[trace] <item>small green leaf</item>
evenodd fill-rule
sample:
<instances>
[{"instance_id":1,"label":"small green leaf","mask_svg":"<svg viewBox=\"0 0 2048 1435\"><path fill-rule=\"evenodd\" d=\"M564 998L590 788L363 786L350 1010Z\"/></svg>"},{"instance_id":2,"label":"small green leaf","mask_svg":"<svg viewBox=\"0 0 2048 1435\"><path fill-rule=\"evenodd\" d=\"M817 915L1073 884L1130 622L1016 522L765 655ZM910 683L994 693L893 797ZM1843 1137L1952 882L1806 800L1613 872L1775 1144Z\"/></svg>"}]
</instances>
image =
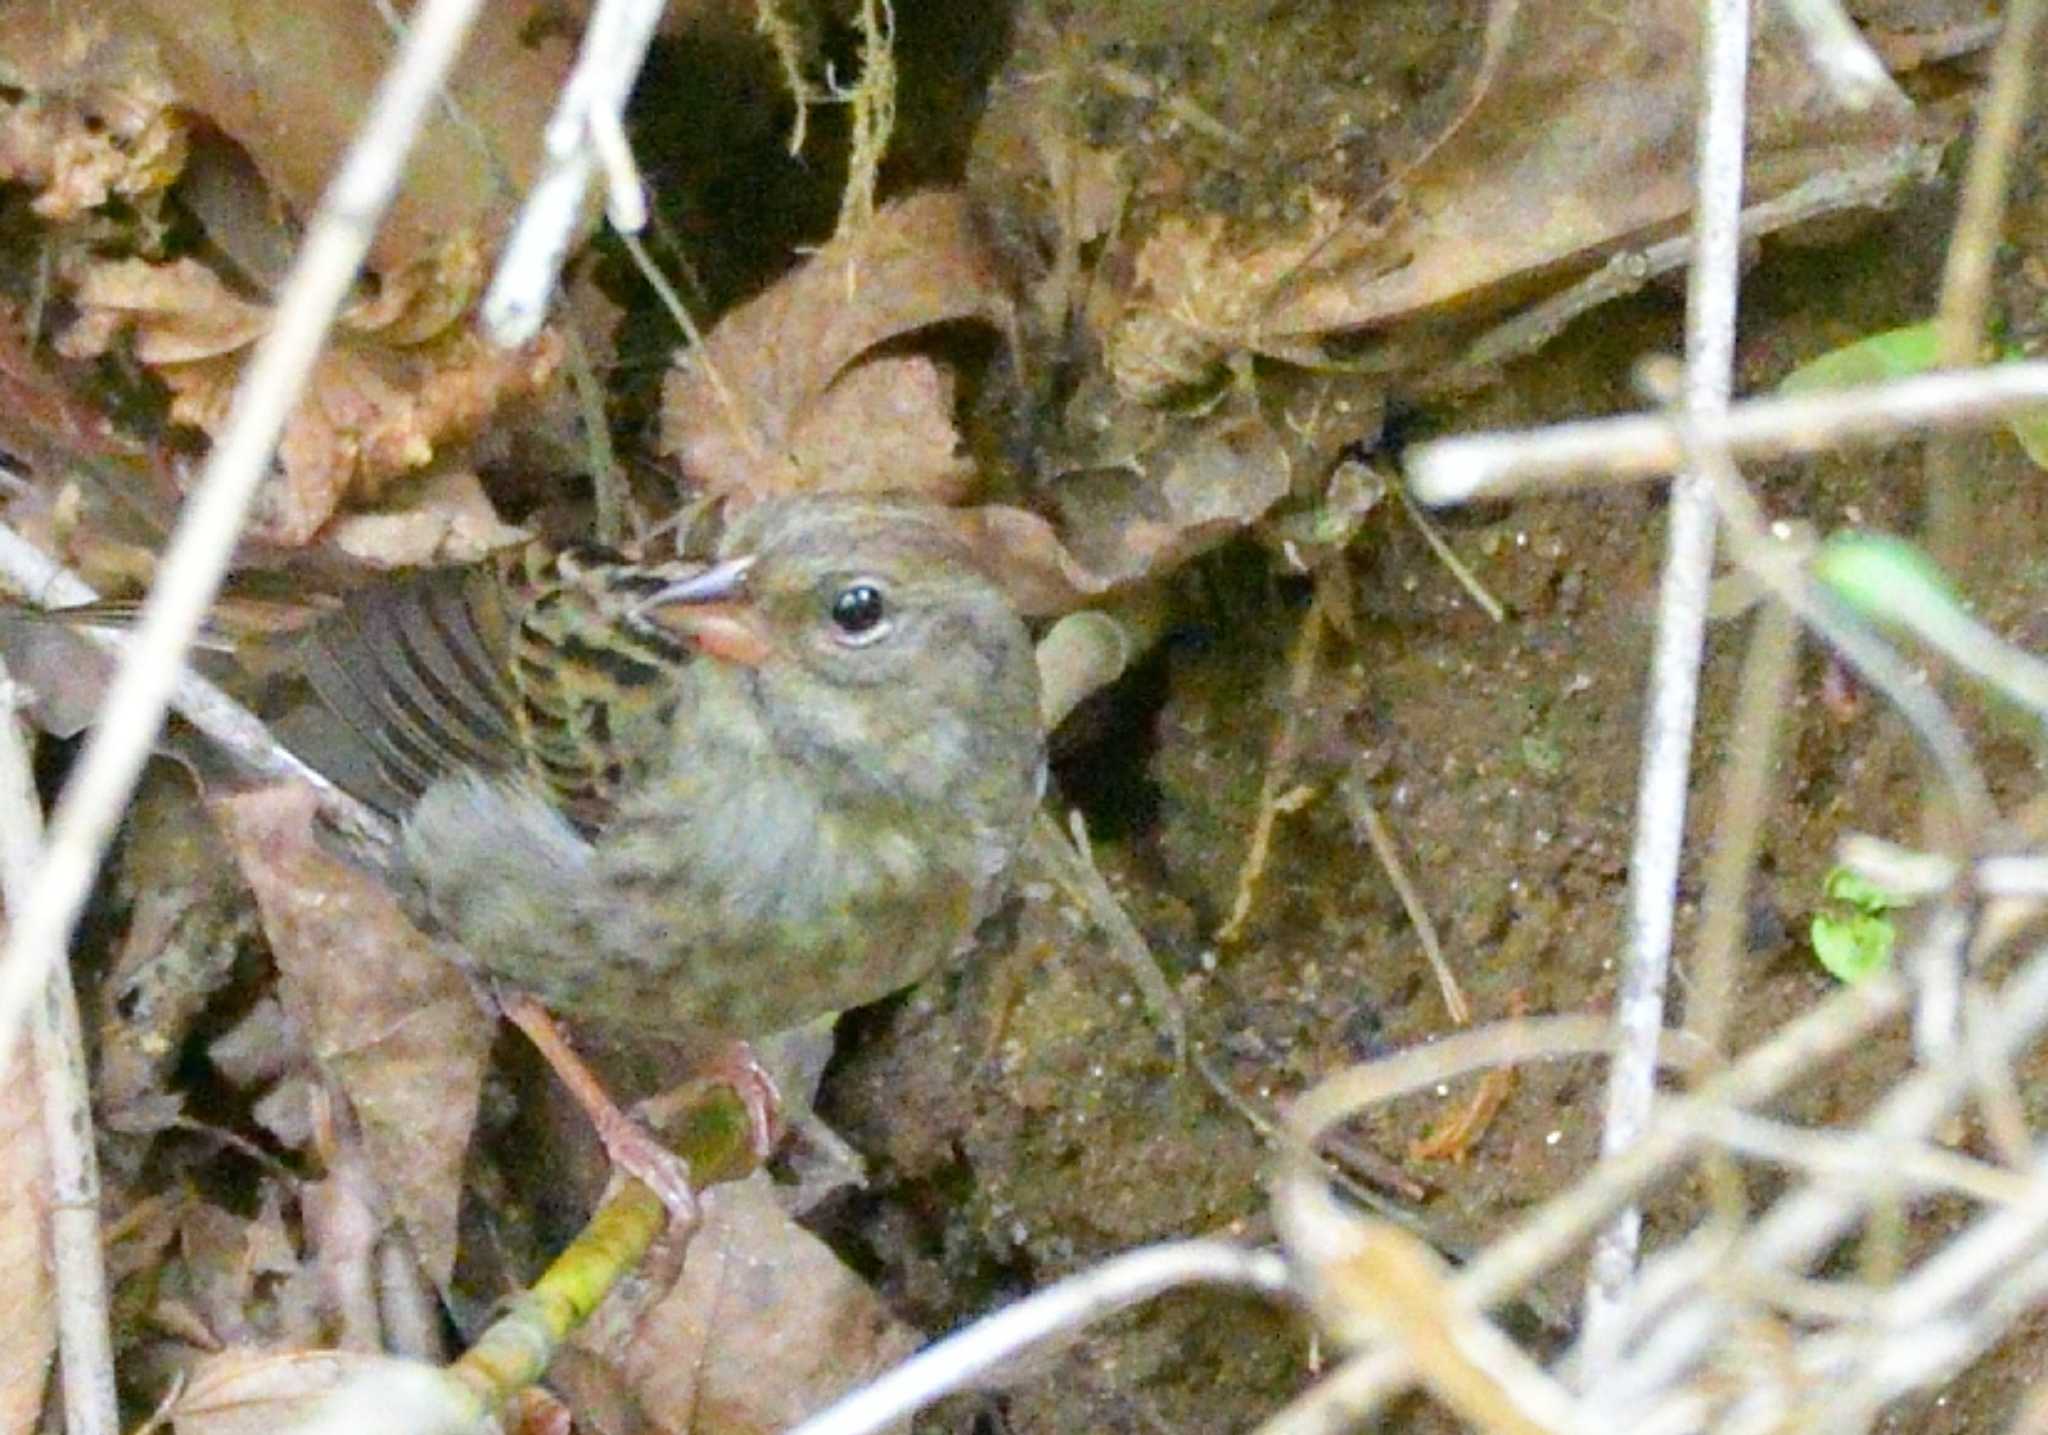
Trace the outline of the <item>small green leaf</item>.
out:
<instances>
[{"instance_id":1,"label":"small green leaf","mask_svg":"<svg viewBox=\"0 0 2048 1435\"><path fill-rule=\"evenodd\" d=\"M1905 378L1934 370L1938 358L1934 323L1930 321L1877 333L1830 350L1795 368L1780 381L1777 392L1788 395L1843 389L1882 381ZM2048 470L2048 407L2023 411L2007 417L2005 425L2036 467ZM2026 358L2020 351L2006 346L1998 353L1997 362L2013 362Z\"/></svg>"},{"instance_id":2,"label":"small green leaf","mask_svg":"<svg viewBox=\"0 0 2048 1435\"><path fill-rule=\"evenodd\" d=\"M1905 900L1886 890L1845 865L1831 869L1824 880L1823 893L1827 900L1845 904L1860 913L1874 915L1908 905Z\"/></svg>"},{"instance_id":3,"label":"small green leaf","mask_svg":"<svg viewBox=\"0 0 2048 1435\"><path fill-rule=\"evenodd\" d=\"M2008 416L2006 424L2009 431L2036 467L2048 471L2048 408L2033 408Z\"/></svg>"},{"instance_id":4,"label":"small green leaf","mask_svg":"<svg viewBox=\"0 0 2048 1435\"><path fill-rule=\"evenodd\" d=\"M1840 389L1921 374L1934 368L1936 355L1935 327L1930 321L1874 334L1826 352L1791 371L1778 385L1778 393L1794 394Z\"/></svg>"},{"instance_id":5,"label":"small green leaf","mask_svg":"<svg viewBox=\"0 0 2048 1435\"><path fill-rule=\"evenodd\" d=\"M1884 534L1847 532L1830 537L1812 559L1813 576L1871 618L1921 631L1931 626L1930 619L1972 622L1938 564L1907 540Z\"/></svg>"},{"instance_id":6,"label":"small green leaf","mask_svg":"<svg viewBox=\"0 0 2048 1435\"><path fill-rule=\"evenodd\" d=\"M1815 954L1821 965L1843 983L1853 985L1888 967L1896 941L1896 931L1889 918L1858 912L1846 917L1817 913L1812 920L1811 939Z\"/></svg>"}]
</instances>

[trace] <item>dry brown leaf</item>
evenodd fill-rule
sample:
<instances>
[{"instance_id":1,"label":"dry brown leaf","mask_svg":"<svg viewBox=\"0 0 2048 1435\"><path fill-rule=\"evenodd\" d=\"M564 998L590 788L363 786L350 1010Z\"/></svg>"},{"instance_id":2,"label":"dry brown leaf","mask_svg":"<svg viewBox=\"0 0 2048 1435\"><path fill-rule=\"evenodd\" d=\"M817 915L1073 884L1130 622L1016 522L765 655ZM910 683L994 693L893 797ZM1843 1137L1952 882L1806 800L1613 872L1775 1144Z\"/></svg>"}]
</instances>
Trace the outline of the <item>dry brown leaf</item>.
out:
<instances>
[{"instance_id":1,"label":"dry brown leaf","mask_svg":"<svg viewBox=\"0 0 2048 1435\"><path fill-rule=\"evenodd\" d=\"M24 1432L36 1429L56 1342L53 1290L45 1223L49 1200L45 1144L36 1082L17 1075L0 1085L0 1184L8 1194L0 1203L0 1432Z\"/></svg>"},{"instance_id":2,"label":"dry brown leaf","mask_svg":"<svg viewBox=\"0 0 2048 1435\"><path fill-rule=\"evenodd\" d=\"M377 880L327 854L313 838L313 797L303 789L276 787L223 799L216 809L257 899L281 975L281 995L323 1064L352 1102L375 1172L393 1211L404 1221L423 1265L437 1283L445 1283L453 1264L461 1174L493 1029L447 949L418 933Z\"/></svg>"},{"instance_id":3,"label":"dry brown leaf","mask_svg":"<svg viewBox=\"0 0 2048 1435\"><path fill-rule=\"evenodd\" d=\"M1292 462L1285 444L1256 412L1231 406L1201 422L1178 427L1130 467L1076 473L1063 479L1053 495L1063 518L1057 526L1038 514L1000 504L960 510L956 520L982 562L997 576L1021 610L1036 616L1068 611L1116 587L1157 575L1249 526L1289 492Z\"/></svg>"},{"instance_id":4,"label":"dry brown leaf","mask_svg":"<svg viewBox=\"0 0 2048 1435\"><path fill-rule=\"evenodd\" d=\"M392 479L425 468L442 445L472 435L500 405L544 388L558 369L562 351L558 337L548 332L519 351L503 352L466 332L429 346L400 351L354 344L333 347L321 357L308 391L294 411L279 447L279 472L260 497L251 534L287 546L307 543L344 502L374 500ZM172 417L217 434L224 423L238 368L230 361L215 361L162 371L173 392Z\"/></svg>"},{"instance_id":5,"label":"dry brown leaf","mask_svg":"<svg viewBox=\"0 0 2048 1435\"><path fill-rule=\"evenodd\" d=\"M115 197L134 198L162 191L176 177L186 158L187 121L172 108L172 90L146 44L110 16L82 13L90 6L29 4L0 6L0 76L21 95L0 102L0 179L38 189L31 208L46 220L72 220Z\"/></svg>"},{"instance_id":6,"label":"dry brown leaf","mask_svg":"<svg viewBox=\"0 0 2048 1435\"><path fill-rule=\"evenodd\" d=\"M922 355L885 355L863 361L846 371L799 419L789 445L794 468L809 477L818 489L839 492L902 491L907 485L939 502L955 502L969 493L974 473L962 450L953 422L955 379L952 372Z\"/></svg>"},{"instance_id":7,"label":"dry brown leaf","mask_svg":"<svg viewBox=\"0 0 2048 1435\"><path fill-rule=\"evenodd\" d=\"M1146 402L1203 377L1205 369L1234 348L1310 359L1315 339L1329 333L1381 327L1430 311L1473 305L1517 279L1586 263L1619 246L1663 238L1690 212L1692 131L1696 103L1697 7L1685 0L1662 0L1621 11L1557 0L1495 0L1495 30L1505 41L1468 104L1423 157L1372 204L1344 208L1327 195L1309 194L1306 216L1284 229L1228 234L1215 219L1167 215L1138 243L1130 308L1108 340L1114 369L1127 394ZM1851 114L1828 94L1783 15L1760 11L1750 86L1749 196L1753 200L1782 192L1809 178L1873 160L1926 133L1920 117L1901 105Z\"/></svg>"},{"instance_id":8,"label":"dry brown leaf","mask_svg":"<svg viewBox=\"0 0 2048 1435\"><path fill-rule=\"evenodd\" d=\"M850 238L836 239L762 294L727 314L707 338L705 354L684 356L664 383L660 451L712 491L753 500L775 494L839 487L871 487L882 462L921 464L921 470L897 469L889 487L941 496L959 491L963 470L952 446L938 436L951 431L951 386L928 378L894 391L877 376L853 380L853 389L828 403L828 395L859 357L887 341L939 323L976 318L1007 326L1011 307L962 194L935 190L894 202ZM842 466L823 422L812 423L823 404L843 450L857 445L858 457ZM905 439L870 430L908 430ZM913 371L890 369L899 380Z\"/></svg>"},{"instance_id":9,"label":"dry brown leaf","mask_svg":"<svg viewBox=\"0 0 2048 1435\"><path fill-rule=\"evenodd\" d=\"M417 1397L423 1373L430 1381L434 1375L410 1363L376 1355L339 1351L276 1352L251 1349L230 1349L203 1360L167 1412L171 1428L181 1435L274 1435L299 1425L345 1385L360 1389L379 1379L389 1382L393 1396L378 1412L392 1422L387 1429L430 1428L428 1424L405 1425L401 1411L421 1412Z\"/></svg>"},{"instance_id":10,"label":"dry brown leaf","mask_svg":"<svg viewBox=\"0 0 2048 1435\"><path fill-rule=\"evenodd\" d=\"M376 568L392 568L468 562L531 537L526 530L502 522L474 472L465 469L432 475L421 482L396 510L350 514L334 520L325 537L331 547Z\"/></svg>"},{"instance_id":11,"label":"dry brown leaf","mask_svg":"<svg viewBox=\"0 0 2048 1435\"><path fill-rule=\"evenodd\" d=\"M149 365L185 364L239 351L260 336L268 326L268 310L235 296L211 269L191 258L158 265L137 258L91 261L68 274L81 317L56 343L57 352L72 358L94 357L106 350L121 331L132 328L135 357Z\"/></svg>"},{"instance_id":12,"label":"dry brown leaf","mask_svg":"<svg viewBox=\"0 0 2048 1435\"><path fill-rule=\"evenodd\" d=\"M562 342L550 332L517 351L504 352L464 329L427 343L402 346L343 339L324 352L280 442L278 471L258 499L253 536L286 545L305 544L347 502L374 499L393 478L425 468L443 445L472 434L505 403L539 392L551 382L561 362ZM226 422L245 348L268 324L268 310L241 299L196 260L155 266L136 259L84 264L71 275L80 312L58 347L71 358L102 353L120 331L132 329L137 356L155 366L172 393L171 418L216 436ZM362 321L405 333L413 324L436 324L440 297L416 289L394 308L367 310Z\"/></svg>"},{"instance_id":13,"label":"dry brown leaf","mask_svg":"<svg viewBox=\"0 0 2048 1435\"><path fill-rule=\"evenodd\" d=\"M744 1182L719 1186L704 1194L705 1222L691 1243L681 1276L672 1290L647 1314L622 1352L621 1366L645 1413L660 1429L692 1435L763 1435L789 1427L902 1359L920 1344L918 1333L891 1317L874 1293L823 1244L784 1213L765 1174Z\"/></svg>"},{"instance_id":14,"label":"dry brown leaf","mask_svg":"<svg viewBox=\"0 0 2048 1435\"><path fill-rule=\"evenodd\" d=\"M66 0L82 16L110 16L116 25L155 36L163 69L182 106L222 130L246 150L277 195L299 216L308 215L355 135L396 45L375 14L354 0L320 0L278 6L264 0ZM389 215L372 247L371 267L393 274L442 252L451 236L466 236L489 249L539 169L540 136L572 57L571 36L549 27L528 27L529 6L484 6L461 55L449 92L460 113L432 106Z\"/></svg>"},{"instance_id":15,"label":"dry brown leaf","mask_svg":"<svg viewBox=\"0 0 2048 1435\"><path fill-rule=\"evenodd\" d=\"M1399 234L1391 240L1407 262L1361 286L1343 272L1291 286L1262 321L1266 332L1305 333L1378 324L1471 295L1512 278L1646 236L1662 237L1691 211L1693 122L1697 101L1698 8L1687 0L1659 0L1621 14L1559 0L1525 0L1498 79L1462 126L1409 178ZM1921 132L1913 111L1879 104L1858 115L1836 101L1807 57L1803 42L1780 10L1760 11L1751 64L1746 189L1750 201L1781 192L1804 179L1877 157Z\"/></svg>"}]
</instances>

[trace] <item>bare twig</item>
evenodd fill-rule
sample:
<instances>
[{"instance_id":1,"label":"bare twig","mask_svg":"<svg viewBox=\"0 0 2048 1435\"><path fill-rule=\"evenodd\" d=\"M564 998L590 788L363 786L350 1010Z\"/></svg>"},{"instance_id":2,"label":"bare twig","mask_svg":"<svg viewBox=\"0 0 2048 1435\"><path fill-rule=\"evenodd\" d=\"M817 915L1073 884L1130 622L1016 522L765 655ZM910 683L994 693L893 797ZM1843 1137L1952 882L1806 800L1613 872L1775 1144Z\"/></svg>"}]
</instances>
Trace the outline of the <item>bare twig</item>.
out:
<instances>
[{"instance_id":1,"label":"bare twig","mask_svg":"<svg viewBox=\"0 0 2048 1435\"><path fill-rule=\"evenodd\" d=\"M61 959L96 870L160 725L187 649L217 591L254 491L267 473L281 430L318 357L325 335L356 274L397 183L425 113L457 55L481 0L427 0L415 12L408 40L374 98L367 121L326 192L278 303L274 325L257 345L239 387L229 423L212 452L202 481L189 499L141 618L133 653L118 672L74 776L57 806L29 901L13 926L0 972L0 1051L11 1052L26 1007Z\"/></svg>"},{"instance_id":2,"label":"bare twig","mask_svg":"<svg viewBox=\"0 0 2048 1435\"><path fill-rule=\"evenodd\" d=\"M2001 237L2010 173L2030 104L2038 37L2048 13L2048 0L2013 0L2006 8L2005 28L1994 55L1991 80L1971 150L1955 227L1945 258L1941 297L1936 319L1936 362L1943 367L1961 367L1981 361L1995 255ZM1939 563L1960 566L1974 540L1972 492L1976 479L1964 450L1943 439L1929 448L1927 508L1929 547Z\"/></svg>"},{"instance_id":3,"label":"bare twig","mask_svg":"<svg viewBox=\"0 0 2048 1435\"><path fill-rule=\"evenodd\" d=\"M1701 424L1699 441L1725 448L1734 459L1751 460L1814 453L1840 444L1890 441L1930 425L1959 425L1991 421L2048 402L2048 362L2030 362L1935 374L1832 393L1752 400L1732 407L1726 417ZM1633 415L1554 425L1543 429L1466 435L1417 445L1405 457L1411 492L1425 504L1441 505L1521 492L1548 491L1664 477L1683 462L1677 438L1659 415Z\"/></svg>"},{"instance_id":4,"label":"bare twig","mask_svg":"<svg viewBox=\"0 0 2048 1435\"><path fill-rule=\"evenodd\" d=\"M1439 560L1450 572L1474 603L1496 624L1505 623L1507 616L1505 607L1485 586L1440 533L1435 525L1408 493L1405 485L1397 481L1391 486L1403 511Z\"/></svg>"},{"instance_id":5,"label":"bare twig","mask_svg":"<svg viewBox=\"0 0 2048 1435\"><path fill-rule=\"evenodd\" d=\"M1630 873L1627 952L1614 1005L1618 1041L1606 1102L1601 1151L1610 1156L1636 1144L1648 1124L1664 1007L1715 528L1711 480L1697 471L1680 478L1671 494L1667 555L1660 595ZM1715 0L1705 7L1702 83L1705 94L1697 157L1694 245L1688 284L1685 402L1688 413L1710 421L1724 416L1730 399L1740 257L1745 100L1749 39L1749 0ZM1588 1377L1596 1382L1612 1354L1602 1349L1613 1328L1613 1311L1635 1265L1641 1214L1630 1206L1594 1245L1587 1290Z\"/></svg>"},{"instance_id":6,"label":"bare twig","mask_svg":"<svg viewBox=\"0 0 2048 1435\"><path fill-rule=\"evenodd\" d=\"M1511 1019L1457 1034L1346 1069L1322 1080L1294 1101L1288 1112L1288 1125L1303 1148L1311 1150L1326 1131L1353 1114L1398 1096L1439 1085L1475 1070L1567 1056L1606 1055L1612 1050L1613 1034L1605 1021L1589 1014Z\"/></svg>"},{"instance_id":7,"label":"bare twig","mask_svg":"<svg viewBox=\"0 0 2048 1435\"><path fill-rule=\"evenodd\" d=\"M1791 610L1775 603L1763 605L1755 618L1734 720L1724 751L1728 754L1713 844L1705 865L1705 891L1692 969L1692 994L1688 1003L1686 1029L1718 1053L1724 1044L1735 970L1749 916L1748 891L1767 805L1777 736L1794 673L1798 637Z\"/></svg>"},{"instance_id":8,"label":"bare twig","mask_svg":"<svg viewBox=\"0 0 2048 1435\"><path fill-rule=\"evenodd\" d=\"M1200 1284L1219 1284L1252 1290L1277 1299L1291 1290L1286 1263L1277 1255L1218 1241L1193 1240L1137 1249L1039 1291L933 1345L873 1383L799 1425L790 1435L869 1435L902 1420L945 1395L969 1387L1016 1356L1169 1290Z\"/></svg>"},{"instance_id":9,"label":"bare twig","mask_svg":"<svg viewBox=\"0 0 2048 1435\"><path fill-rule=\"evenodd\" d=\"M1152 1018L1170 1040L1177 1063L1186 1061L1188 1045L1185 1010L1138 929L1096 866L1084 819L1078 809L1071 812L1069 834L1062 834L1056 822L1041 808L1030 839L1032 847L1061 888L1075 901L1102 933L1112 955L1139 988Z\"/></svg>"},{"instance_id":10,"label":"bare twig","mask_svg":"<svg viewBox=\"0 0 2048 1435\"><path fill-rule=\"evenodd\" d=\"M622 232L620 237L631 259L687 341L690 363L700 365L735 435L754 459L763 460L768 455L761 425L750 415L737 392L726 381L707 348L704 336L685 303L636 234Z\"/></svg>"},{"instance_id":11,"label":"bare twig","mask_svg":"<svg viewBox=\"0 0 2048 1435\"><path fill-rule=\"evenodd\" d=\"M1511 316L1474 341L1445 378L1452 387L1481 381L1510 359L1532 352L1562 333L1575 318L1603 304L1641 290L1655 278L1683 266L1691 252L1691 236L1681 235L1640 248L1617 251L1600 268L1566 289ZM1752 239L1832 213L1890 205L1907 186L1929 182L1937 172L1944 144L1907 145L1856 167L1817 174L1788 191L1747 207L1741 223L1744 236Z\"/></svg>"},{"instance_id":12,"label":"bare twig","mask_svg":"<svg viewBox=\"0 0 2048 1435\"><path fill-rule=\"evenodd\" d=\"M1364 837L1398 896L1422 946L1451 1019L1459 1026L1469 1025L1472 1016L1470 1004L1444 953L1438 932L1419 891L1407 871L1390 831L1380 816L1362 777L1355 767L1339 780L1338 795L1359 834Z\"/></svg>"},{"instance_id":13,"label":"bare twig","mask_svg":"<svg viewBox=\"0 0 2048 1435\"><path fill-rule=\"evenodd\" d=\"M115 1387L107 1289L100 1225L100 1191L85 1055L69 970L59 967L50 974L46 992L31 1021L36 1079L50 1179L49 1231L64 1392L64 1429L72 1435L115 1435L122 1429ZM0 887L10 919L27 906L42 833L41 810L11 680L0 664L0 813Z\"/></svg>"},{"instance_id":14,"label":"bare twig","mask_svg":"<svg viewBox=\"0 0 2048 1435\"><path fill-rule=\"evenodd\" d=\"M1288 684L1283 707L1276 724L1264 768L1250 838L1241 862L1232 907L1214 937L1221 946L1231 944L1241 938L1251 915L1268 860L1277 820L1284 809L1282 785L1293 772L1302 717L1318 666L1325 620L1320 592L1309 606L1289 653L1287 669Z\"/></svg>"},{"instance_id":15,"label":"bare twig","mask_svg":"<svg viewBox=\"0 0 2048 1435\"><path fill-rule=\"evenodd\" d=\"M1478 1309L1502 1304L1589 1236L1611 1213L1697 1148L1700 1135L1659 1123L1631 1150L1604 1160L1576 1186L1551 1200L1469 1263L1454 1279L1459 1298ZM1769 1100L1816 1066L1841 1054L1906 1006L1906 984L1887 973L1841 993L1799 1017L1698 1088L1698 1100L1743 1108ZM1261 1435L1335 1435L1353 1428L1413 1377L1403 1353L1383 1348L1357 1356L1261 1427ZM1415 1072L1403 1072L1398 1081L1389 1072L1382 1080L1347 1073L1315 1090L1329 1089L1312 1114L1298 1103L1295 1114L1305 1130L1387 1090L1402 1089ZM1535 1032L1516 1039L1522 1055L1503 1054L1490 1060L1526 1059L1558 1049L1557 1034ZM1514 1028L1535 1028L1534 1021L1460 1034L1435 1045L1451 1051ZM2038 965L2043 997L2048 997L2048 960ZM1399 1060L1421 1062L1429 1053L1404 1053ZM1340 1092L1336 1080L1359 1085Z\"/></svg>"},{"instance_id":16,"label":"bare twig","mask_svg":"<svg viewBox=\"0 0 2048 1435\"><path fill-rule=\"evenodd\" d=\"M543 324L562 265L582 216L590 181L601 167L606 177L608 219L620 233L637 233L648 222L645 191L624 135L623 113L664 6L664 0L600 0L590 17L578 59L544 134L546 161L508 238L481 310L486 331L502 347L515 348L533 338Z\"/></svg>"},{"instance_id":17,"label":"bare twig","mask_svg":"<svg viewBox=\"0 0 2048 1435\"><path fill-rule=\"evenodd\" d=\"M344 832L374 845L390 843L389 824L280 744L260 718L221 689L188 668L181 668L172 690L171 707L206 736L250 776L268 780L302 782L315 791L323 816ZM88 584L0 522L0 581L40 606L52 608L76 607L96 601L98 596ZM128 651L134 635L81 625L78 635L117 657Z\"/></svg>"},{"instance_id":18,"label":"bare twig","mask_svg":"<svg viewBox=\"0 0 2048 1435\"><path fill-rule=\"evenodd\" d=\"M1800 32L1811 62L1844 107L1859 112L1881 103L1903 108L1908 102L1853 21L1836 0L1781 0L1782 7Z\"/></svg>"}]
</instances>

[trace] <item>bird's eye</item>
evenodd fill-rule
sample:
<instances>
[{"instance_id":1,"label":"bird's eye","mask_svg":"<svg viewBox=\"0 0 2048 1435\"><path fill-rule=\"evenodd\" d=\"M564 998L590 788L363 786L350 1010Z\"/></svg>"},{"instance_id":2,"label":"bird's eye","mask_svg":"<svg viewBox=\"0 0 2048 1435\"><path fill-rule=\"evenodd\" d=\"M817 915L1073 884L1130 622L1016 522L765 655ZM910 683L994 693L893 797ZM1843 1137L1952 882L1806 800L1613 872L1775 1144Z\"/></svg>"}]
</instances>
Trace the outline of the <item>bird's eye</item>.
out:
<instances>
[{"instance_id":1,"label":"bird's eye","mask_svg":"<svg viewBox=\"0 0 2048 1435\"><path fill-rule=\"evenodd\" d=\"M861 582L848 585L837 592L831 601L830 614L833 623L843 638L854 641L871 641L885 632L888 606L880 588L871 583Z\"/></svg>"}]
</instances>

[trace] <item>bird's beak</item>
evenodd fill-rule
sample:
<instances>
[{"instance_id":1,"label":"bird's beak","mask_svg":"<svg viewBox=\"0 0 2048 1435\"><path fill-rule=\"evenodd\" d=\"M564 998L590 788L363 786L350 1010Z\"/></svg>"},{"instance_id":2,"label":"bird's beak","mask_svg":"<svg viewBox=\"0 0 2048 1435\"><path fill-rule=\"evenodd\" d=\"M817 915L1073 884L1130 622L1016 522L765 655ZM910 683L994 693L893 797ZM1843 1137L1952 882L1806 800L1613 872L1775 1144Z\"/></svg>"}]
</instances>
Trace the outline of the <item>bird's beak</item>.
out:
<instances>
[{"instance_id":1,"label":"bird's beak","mask_svg":"<svg viewBox=\"0 0 2048 1435\"><path fill-rule=\"evenodd\" d=\"M647 619L681 636L712 657L747 666L758 666L768 658L771 647L753 611L744 602L744 578L756 560L751 555L723 561L661 588L642 601L641 612Z\"/></svg>"}]
</instances>

